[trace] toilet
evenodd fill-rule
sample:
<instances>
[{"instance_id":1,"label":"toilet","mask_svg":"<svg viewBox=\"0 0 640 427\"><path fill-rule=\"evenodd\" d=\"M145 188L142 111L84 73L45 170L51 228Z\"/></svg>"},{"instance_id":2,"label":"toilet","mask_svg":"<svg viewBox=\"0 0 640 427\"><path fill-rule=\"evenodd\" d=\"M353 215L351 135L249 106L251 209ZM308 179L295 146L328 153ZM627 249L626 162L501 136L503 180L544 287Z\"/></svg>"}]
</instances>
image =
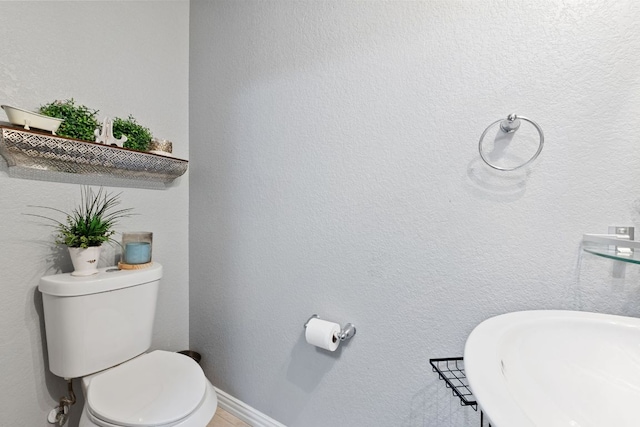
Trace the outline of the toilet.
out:
<instances>
[{"instance_id":1,"label":"toilet","mask_svg":"<svg viewBox=\"0 0 640 427\"><path fill-rule=\"evenodd\" d=\"M160 350L148 352L151 343L157 296L163 267L155 261L150 267L137 270L120 270L114 267L99 269L98 273L91 276L73 276L69 274L60 274L42 277L39 286L43 301L49 368L52 373L65 379L81 378L85 401L79 427L146 427L205 427L214 416L217 406L217 398L213 386L207 379L198 363L183 354Z\"/></svg>"}]
</instances>

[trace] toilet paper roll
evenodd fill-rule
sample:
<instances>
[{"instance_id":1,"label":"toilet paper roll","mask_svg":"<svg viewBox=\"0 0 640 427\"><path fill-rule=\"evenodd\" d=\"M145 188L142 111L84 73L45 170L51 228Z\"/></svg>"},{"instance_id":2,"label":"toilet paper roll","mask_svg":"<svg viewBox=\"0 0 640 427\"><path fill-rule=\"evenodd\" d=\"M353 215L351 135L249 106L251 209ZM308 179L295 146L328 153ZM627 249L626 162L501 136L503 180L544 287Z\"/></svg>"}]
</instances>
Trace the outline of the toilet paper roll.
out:
<instances>
[{"instance_id":1,"label":"toilet paper roll","mask_svg":"<svg viewBox=\"0 0 640 427\"><path fill-rule=\"evenodd\" d=\"M305 334L306 341L310 344L330 351L336 351L340 341L337 337L341 330L341 328L339 324L316 318L311 318L307 324Z\"/></svg>"}]
</instances>

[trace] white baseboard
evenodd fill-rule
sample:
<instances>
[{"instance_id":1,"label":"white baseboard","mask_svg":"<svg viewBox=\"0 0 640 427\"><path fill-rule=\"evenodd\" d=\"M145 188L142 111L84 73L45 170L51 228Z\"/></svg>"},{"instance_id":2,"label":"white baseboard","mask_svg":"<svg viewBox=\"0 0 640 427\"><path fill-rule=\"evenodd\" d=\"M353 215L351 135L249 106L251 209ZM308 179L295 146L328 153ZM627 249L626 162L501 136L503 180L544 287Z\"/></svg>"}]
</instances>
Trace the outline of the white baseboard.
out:
<instances>
[{"instance_id":1,"label":"white baseboard","mask_svg":"<svg viewBox=\"0 0 640 427\"><path fill-rule=\"evenodd\" d=\"M219 407L253 427L287 427L243 402L223 391L215 387L214 387L217 395Z\"/></svg>"}]
</instances>

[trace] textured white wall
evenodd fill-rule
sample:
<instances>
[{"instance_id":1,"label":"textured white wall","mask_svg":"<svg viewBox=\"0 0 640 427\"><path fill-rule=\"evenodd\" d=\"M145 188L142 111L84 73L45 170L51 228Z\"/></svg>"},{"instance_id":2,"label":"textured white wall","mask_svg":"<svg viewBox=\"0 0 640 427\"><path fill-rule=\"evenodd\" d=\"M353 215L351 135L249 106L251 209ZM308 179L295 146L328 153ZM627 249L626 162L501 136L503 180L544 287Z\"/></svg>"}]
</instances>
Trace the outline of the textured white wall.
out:
<instances>
[{"instance_id":1,"label":"textured white wall","mask_svg":"<svg viewBox=\"0 0 640 427\"><path fill-rule=\"evenodd\" d=\"M124 116L131 113L157 136L173 140L177 157L188 158L188 2L72 2L0 2L0 103L33 109L53 100L74 97L78 102L101 110L99 115ZM27 205L38 204L66 209L73 207L79 198L79 184L26 180L9 177L6 163L0 158L0 282L3 288L0 303L0 423L4 426L48 426L46 416L57 400L66 393L65 382L49 373L43 349L42 299L36 288L40 276L71 267L67 255L60 259L51 245L50 230L22 214L28 211ZM188 346L188 178L185 174L165 190L108 187L113 192L122 191L123 206L133 206L139 215L122 221L120 230L149 230L154 232L154 258L165 265L165 278L160 293L153 347L180 350ZM105 256L100 266L112 265L113 257ZM0 120L7 120L0 111Z\"/></svg>"},{"instance_id":2,"label":"textured white wall","mask_svg":"<svg viewBox=\"0 0 640 427\"><path fill-rule=\"evenodd\" d=\"M217 386L290 426L477 426L477 413L459 407L428 367L428 358L461 355L466 337L477 323L493 315L521 309L558 308L640 315L640 286L637 266L615 267L613 262L580 252L583 232L605 232L609 224L639 224L637 183L640 178L640 5L634 1L450 1L241 1L191 2L190 108L192 155L190 210L191 345L205 354L205 369ZM535 119L546 132L547 144L538 161L524 173L493 173L478 160L477 141L486 125L512 112ZM359 330L355 338L333 355L305 345L302 325L312 313L341 322L354 322ZM532 143L525 127L512 145Z\"/></svg>"}]
</instances>

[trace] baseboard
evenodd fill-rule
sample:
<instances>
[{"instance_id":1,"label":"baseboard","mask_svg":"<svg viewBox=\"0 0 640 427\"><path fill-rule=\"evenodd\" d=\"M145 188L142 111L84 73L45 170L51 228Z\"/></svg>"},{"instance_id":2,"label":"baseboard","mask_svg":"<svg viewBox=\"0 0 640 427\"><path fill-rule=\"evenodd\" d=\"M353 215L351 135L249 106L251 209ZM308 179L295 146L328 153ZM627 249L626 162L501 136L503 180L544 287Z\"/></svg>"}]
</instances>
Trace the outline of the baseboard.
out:
<instances>
[{"instance_id":1,"label":"baseboard","mask_svg":"<svg viewBox=\"0 0 640 427\"><path fill-rule=\"evenodd\" d=\"M216 393L217 393L218 403L219 407L253 427L287 427L243 402L223 391L215 387Z\"/></svg>"}]
</instances>

